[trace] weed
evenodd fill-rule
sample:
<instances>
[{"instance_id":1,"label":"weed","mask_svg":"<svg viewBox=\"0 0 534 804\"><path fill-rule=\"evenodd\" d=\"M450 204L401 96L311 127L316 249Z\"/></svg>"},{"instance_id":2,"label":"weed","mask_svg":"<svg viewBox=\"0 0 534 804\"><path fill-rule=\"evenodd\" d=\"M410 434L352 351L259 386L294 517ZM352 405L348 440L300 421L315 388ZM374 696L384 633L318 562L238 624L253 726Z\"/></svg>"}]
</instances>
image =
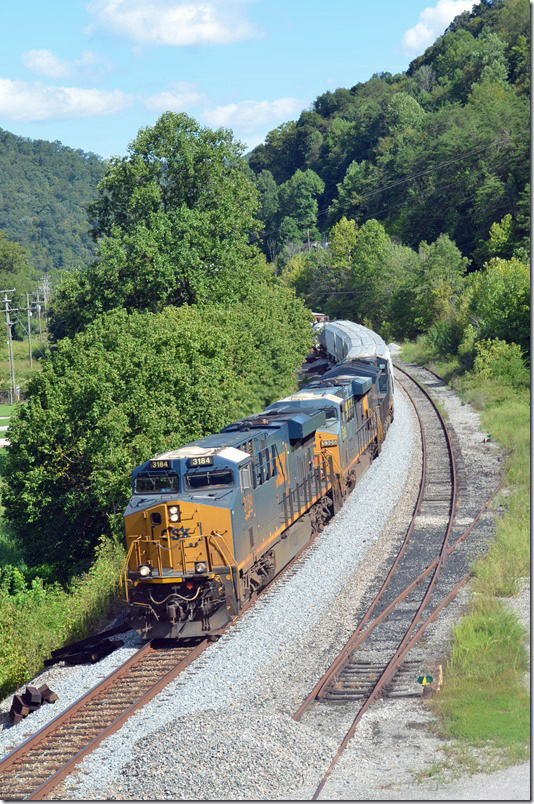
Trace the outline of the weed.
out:
<instances>
[{"instance_id":1,"label":"weed","mask_svg":"<svg viewBox=\"0 0 534 804\"><path fill-rule=\"evenodd\" d=\"M480 411L483 427L507 454L503 477L506 493L501 494L498 501L503 512L496 520L496 536L487 553L474 567L476 597L467 616L460 621L455 631L452 652L445 671L443 689L429 701L431 708L440 715L440 734L452 740L454 756L430 769L433 774L450 771L452 766L474 762L475 769L488 769L490 765L502 767L528 758L529 744L529 696L523 684L523 677L529 663L524 645L528 636L514 615L496 598L516 594L519 579L530 574L530 398L528 390L520 384L512 387L508 376L505 382L464 371L457 357L431 364L437 373L449 379L463 401L471 404ZM402 359L427 363L435 358L427 341L422 339L403 348Z\"/></svg>"},{"instance_id":2,"label":"weed","mask_svg":"<svg viewBox=\"0 0 534 804\"><path fill-rule=\"evenodd\" d=\"M66 643L87 636L98 619L107 613L110 602L117 597L119 572L124 558L124 551L118 542L103 538L96 551L95 561L87 574L74 580L67 591L58 584L45 584L41 578L35 578L29 583L22 572L15 569L9 591L0 585L0 696L6 695L41 669L44 659L56 648Z\"/></svg>"}]
</instances>

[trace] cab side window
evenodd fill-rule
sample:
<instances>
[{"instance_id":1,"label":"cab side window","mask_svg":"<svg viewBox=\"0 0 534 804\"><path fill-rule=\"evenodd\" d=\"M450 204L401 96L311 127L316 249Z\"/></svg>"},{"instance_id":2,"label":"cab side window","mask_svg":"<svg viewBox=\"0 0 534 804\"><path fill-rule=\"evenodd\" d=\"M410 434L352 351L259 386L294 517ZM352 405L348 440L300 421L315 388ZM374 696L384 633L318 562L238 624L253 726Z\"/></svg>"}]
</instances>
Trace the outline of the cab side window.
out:
<instances>
[{"instance_id":1,"label":"cab side window","mask_svg":"<svg viewBox=\"0 0 534 804\"><path fill-rule=\"evenodd\" d=\"M239 470L240 486L240 490L243 492L252 487L252 465L249 461L245 466L241 466Z\"/></svg>"},{"instance_id":2,"label":"cab side window","mask_svg":"<svg viewBox=\"0 0 534 804\"><path fill-rule=\"evenodd\" d=\"M260 485L273 477L277 474L276 459L276 450L274 446L262 448L256 455L255 462L255 468L256 484Z\"/></svg>"}]
</instances>

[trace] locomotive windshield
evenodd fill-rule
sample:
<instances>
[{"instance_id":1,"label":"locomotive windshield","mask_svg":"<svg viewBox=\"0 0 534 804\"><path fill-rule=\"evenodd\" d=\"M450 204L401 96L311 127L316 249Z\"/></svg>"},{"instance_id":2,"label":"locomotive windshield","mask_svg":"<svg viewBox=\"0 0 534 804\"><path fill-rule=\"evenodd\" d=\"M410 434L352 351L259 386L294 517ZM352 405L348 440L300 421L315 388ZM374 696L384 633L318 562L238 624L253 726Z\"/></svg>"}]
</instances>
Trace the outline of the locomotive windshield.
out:
<instances>
[{"instance_id":1,"label":"locomotive windshield","mask_svg":"<svg viewBox=\"0 0 534 804\"><path fill-rule=\"evenodd\" d=\"M329 407L324 409L325 416L328 424L328 422L336 421L338 417L336 408L334 407Z\"/></svg>"},{"instance_id":2,"label":"locomotive windshield","mask_svg":"<svg viewBox=\"0 0 534 804\"><path fill-rule=\"evenodd\" d=\"M233 472L229 469L190 473L185 475L187 487L192 490L220 487L228 487L233 485Z\"/></svg>"},{"instance_id":3,"label":"locomotive windshield","mask_svg":"<svg viewBox=\"0 0 534 804\"><path fill-rule=\"evenodd\" d=\"M134 481L134 493L152 494L161 493L174 493L180 490L179 477L175 473L155 474L146 473L137 475Z\"/></svg>"}]
</instances>

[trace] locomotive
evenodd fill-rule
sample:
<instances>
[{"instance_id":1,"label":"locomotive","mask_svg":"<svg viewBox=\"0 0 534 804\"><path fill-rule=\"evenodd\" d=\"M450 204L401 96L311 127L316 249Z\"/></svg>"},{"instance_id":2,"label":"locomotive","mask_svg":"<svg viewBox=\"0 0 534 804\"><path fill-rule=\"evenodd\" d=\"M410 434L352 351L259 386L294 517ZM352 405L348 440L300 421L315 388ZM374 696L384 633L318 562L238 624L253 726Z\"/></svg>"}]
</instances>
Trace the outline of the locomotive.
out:
<instances>
[{"instance_id":1,"label":"locomotive","mask_svg":"<svg viewBox=\"0 0 534 804\"><path fill-rule=\"evenodd\" d=\"M379 336L362 326L346 321L325 322L313 354L308 357L308 381L299 391L271 404L261 412L229 424L220 432L155 456L132 470L132 495L125 512L127 555L121 579L122 593L129 607L129 623L145 639L163 638L181 639L213 636L230 621L238 617L245 604L296 556L308 541L327 524L378 453L394 413L393 372L388 348Z\"/></svg>"}]
</instances>

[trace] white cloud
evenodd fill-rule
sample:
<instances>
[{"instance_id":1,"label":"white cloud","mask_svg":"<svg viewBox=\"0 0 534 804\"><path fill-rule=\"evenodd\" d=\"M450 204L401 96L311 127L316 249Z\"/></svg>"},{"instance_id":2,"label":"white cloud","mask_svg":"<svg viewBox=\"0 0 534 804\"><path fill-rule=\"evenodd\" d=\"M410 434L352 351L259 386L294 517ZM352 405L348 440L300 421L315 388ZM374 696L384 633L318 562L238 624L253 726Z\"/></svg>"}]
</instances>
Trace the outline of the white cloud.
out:
<instances>
[{"instance_id":1,"label":"white cloud","mask_svg":"<svg viewBox=\"0 0 534 804\"><path fill-rule=\"evenodd\" d=\"M30 50L23 53L21 57L25 66L32 71L54 79L65 77L81 71L95 76L110 70L110 63L92 51L86 51L77 59L72 61L60 60L51 50L44 49L40 50Z\"/></svg>"},{"instance_id":2,"label":"white cloud","mask_svg":"<svg viewBox=\"0 0 534 804\"><path fill-rule=\"evenodd\" d=\"M145 101L145 107L157 113L167 111L180 112L188 109L200 101L204 96L197 91L197 85L189 82L174 82L169 89L148 97Z\"/></svg>"},{"instance_id":3,"label":"white cloud","mask_svg":"<svg viewBox=\"0 0 534 804\"><path fill-rule=\"evenodd\" d=\"M119 90L106 91L73 87L47 86L41 83L30 83L0 78L0 116L17 121L32 121L52 119L80 118L116 114L131 106L133 98Z\"/></svg>"},{"instance_id":4,"label":"white cloud","mask_svg":"<svg viewBox=\"0 0 534 804\"><path fill-rule=\"evenodd\" d=\"M304 107L305 103L295 98L282 98L272 101L253 101L249 100L241 102L204 110L203 117L211 126L239 127L248 130L253 130L277 120L285 120L292 117Z\"/></svg>"},{"instance_id":5,"label":"white cloud","mask_svg":"<svg viewBox=\"0 0 534 804\"><path fill-rule=\"evenodd\" d=\"M427 7L419 14L419 22L413 27L407 30L403 37L403 44L408 55L416 55L421 53L440 36L455 17L465 11L469 11L476 4L471 0L439 0L434 7Z\"/></svg>"},{"instance_id":6,"label":"white cloud","mask_svg":"<svg viewBox=\"0 0 534 804\"><path fill-rule=\"evenodd\" d=\"M190 45L228 44L258 36L257 30L242 16L242 7L247 0L141 0L91 0L87 7L94 18L95 25L127 38L138 44L150 44L179 46Z\"/></svg>"},{"instance_id":7,"label":"white cloud","mask_svg":"<svg viewBox=\"0 0 534 804\"><path fill-rule=\"evenodd\" d=\"M22 60L25 66L30 70L47 76L53 78L58 78L66 75L69 71L67 63L61 61L49 50L44 49L42 50L31 50L22 54Z\"/></svg>"}]
</instances>

